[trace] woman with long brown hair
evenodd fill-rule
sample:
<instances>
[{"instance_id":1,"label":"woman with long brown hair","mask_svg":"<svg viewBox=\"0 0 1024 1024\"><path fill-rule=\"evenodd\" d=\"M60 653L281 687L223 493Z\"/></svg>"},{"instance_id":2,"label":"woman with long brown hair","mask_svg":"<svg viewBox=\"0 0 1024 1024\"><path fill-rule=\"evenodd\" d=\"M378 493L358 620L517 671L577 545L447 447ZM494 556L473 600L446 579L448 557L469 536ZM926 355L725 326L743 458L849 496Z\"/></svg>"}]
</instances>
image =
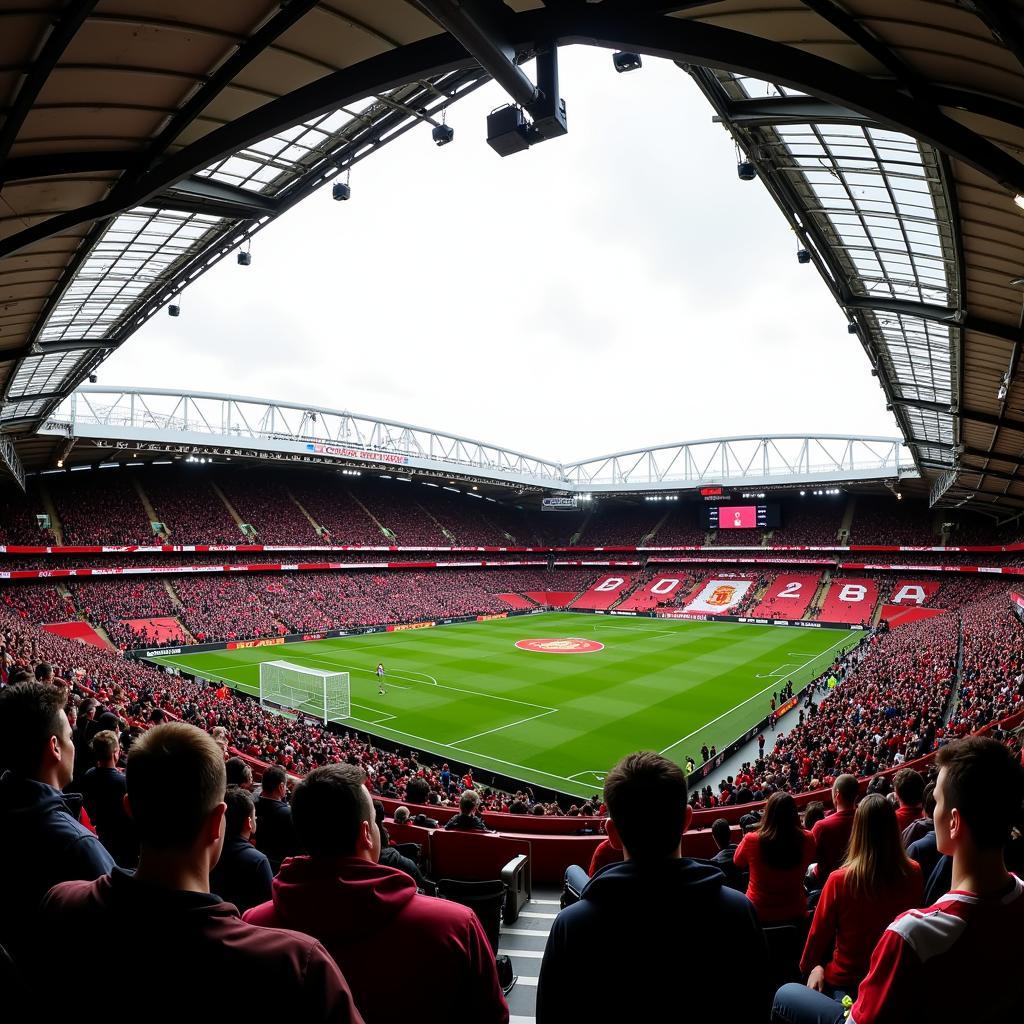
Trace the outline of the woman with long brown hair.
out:
<instances>
[{"instance_id":1,"label":"woman with long brown hair","mask_svg":"<svg viewBox=\"0 0 1024 1024\"><path fill-rule=\"evenodd\" d=\"M857 808L846 859L842 866L830 874L817 905L801 961L801 971L808 976L807 986L840 999L845 994L853 995L867 972L872 952L889 923L906 910L920 905L923 898L923 882L920 867L908 857L903 846L894 807L885 797L875 794L866 797Z\"/></svg>"},{"instance_id":2,"label":"woman with long brown hair","mask_svg":"<svg viewBox=\"0 0 1024 1024\"><path fill-rule=\"evenodd\" d=\"M734 864L741 869L748 869L750 873L747 896L753 904L762 924L803 923L807 916L807 896L803 881L805 871L814 858L815 844L810 834L803 829L795 800L790 794L778 792L772 795L767 802L759 829L744 836L734 856Z\"/></svg>"}]
</instances>

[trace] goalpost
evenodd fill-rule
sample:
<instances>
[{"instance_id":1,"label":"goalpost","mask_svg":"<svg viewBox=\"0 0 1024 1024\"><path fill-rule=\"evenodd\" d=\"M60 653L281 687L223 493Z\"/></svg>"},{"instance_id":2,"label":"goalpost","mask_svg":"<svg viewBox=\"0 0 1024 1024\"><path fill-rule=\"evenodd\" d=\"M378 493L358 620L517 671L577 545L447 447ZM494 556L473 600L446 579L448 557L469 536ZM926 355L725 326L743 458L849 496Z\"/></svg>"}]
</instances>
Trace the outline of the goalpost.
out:
<instances>
[{"instance_id":1,"label":"goalpost","mask_svg":"<svg viewBox=\"0 0 1024 1024\"><path fill-rule=\"evenodd\" d=\"M299 712L316 717L325 723L351 717L350 676L348 672L337 672L311 668L282 661L260 663L259 688L260 704L270 709Z\"/></svg>"}]
</instances>

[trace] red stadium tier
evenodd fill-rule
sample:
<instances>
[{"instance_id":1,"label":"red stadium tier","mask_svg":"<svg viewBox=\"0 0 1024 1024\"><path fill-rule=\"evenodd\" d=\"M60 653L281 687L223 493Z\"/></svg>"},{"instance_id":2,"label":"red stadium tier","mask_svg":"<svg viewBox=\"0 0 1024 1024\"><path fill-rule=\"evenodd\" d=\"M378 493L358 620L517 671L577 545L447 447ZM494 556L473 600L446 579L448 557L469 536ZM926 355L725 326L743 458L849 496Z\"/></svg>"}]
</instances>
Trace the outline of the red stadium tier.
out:
<instances>
[{"instance_id":1,"label":"red stadium tier","mask_svg":"<svg viewBox=\"0 0 1024 1024\"><path fill-rule=\"evenodd\" d=\"M824 621L855 623L869 623L878 599L879 591L878 581L867 577L843 578L832 580L817 618Z\"/></svg>"},{"instance_id":2,"label":"red stadium tier","mask_svg":"<svg viewBox=\"0 0 1024 1024\"><path fill-rule=\"evenodd\" d=\"M685 572L660 572L627 597L617 609L623 611L649 611L657 607L672 603L685 594L692 583L692 575Z\"/></svg>"},{"instance_id":3,"label":"red stadium tier","mask_svg":"<svg viewBox=\"0 0 1024 1024\"><path fill-rule=\"evenodd\" d=\"M776 576L761 600L750 612L751 616L777 619L798 620L803 618L820 583L821 575L806 573L800 574L784 573Z\"/></svg>"},{"instance_id":4,"label":"red stadium tier","mask_svg":"<svg viewBox=\"0 0 1024 1024\"><path fill-rule=\"evenodd\" d=\"M630 586L630 577L624 574L611 573L602 576L572 604L573 608L588 610L601 610L611 608L628 590Z\"/></svg>"}]
</instances>

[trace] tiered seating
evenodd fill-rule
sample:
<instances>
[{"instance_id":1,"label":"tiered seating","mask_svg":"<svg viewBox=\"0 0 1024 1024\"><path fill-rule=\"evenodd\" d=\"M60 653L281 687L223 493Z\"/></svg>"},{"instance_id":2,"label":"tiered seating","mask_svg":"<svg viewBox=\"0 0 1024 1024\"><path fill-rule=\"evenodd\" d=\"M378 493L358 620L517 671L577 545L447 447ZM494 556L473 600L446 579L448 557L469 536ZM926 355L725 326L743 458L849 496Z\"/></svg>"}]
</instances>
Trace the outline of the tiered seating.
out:
<instances>
[{"instance_id":1,"label":"tiered seating","mask_svg":"<svg viewBox=\"0 0 1024 1024\"><path fill-rule=\"evenodd\" d=\"M177 645L190 642L177 619L169 617L126 620L118 624L129 630L133 638L133 642L129 646L158 646Z\"/></svg>"},{"instance_id":2,"label":"tiered seating","mask_svg":"<svg viewBox=\"0 0 1024 1024\"><path fill-rule=\"evenodd\" d=\"M245 544L246 539L228 511L224 503L213 490L209 480L200 469L193 473L154 473L144 479L144 489L158 517L158 521L163 522L170 532L170 541L174 544Z\"/></svg>"},{"instance_id":3,"label":"tiered seating","mask_svg":"<svg viewBox=\"0 0 1024 1024\"><path fill-rule=\"evenodd\" d=\"M850 542L855 544L925 546L938 544L940 539L931 528L932 515L926 506L904 500L900 502L886 498L877 499L864 496L858 496L851 527Z\"/></svg>"},{"instance_id":4,"label":"tiered seating","mask_svg":"<svg viewBox=\"0 0 1024 1024\"><path fill-rule=\"evenodd\" d=\"M573 603L572 607L580 609L609 609L630 587L630 578L627 574L612 573L603 575L597 580Z\"/></svg>"},{"instance_id":5,"label":"tiered seating","mask_svg":"<svg viewBox=\"0 0 1024 1024\"><path fill-rule=\"evenodd\" d=\"M77 619L77 612L72 601L51 585L43 584L20 584L16 586L6 586L0 589L0 604L22 618L36 624L61 622Z\"/></svg>"},{"instance_id":6,"label":"tiered seating","mask_svg":"<svg viewBox=\"0 0 1024 1024\"><path fill-rule=\"evenodd\" d=\"M865 624L869 623L879 596L878 581L869 577L839 577L831 581L824 601L817 618L823 621L857 623Z\"/></svg>"},{"instance_id":7,"label":"tiered seating","mask_svg":"<svg viewBox=\"0 0 1024 1024\"><path fill-rule=\"evenodd\" d=\"M601 505L596 508L587 523L577 541L579 545L593 546L640 545L666 512L666 505L655 503L635 508L613 508Z\"/></svg>"},{"instance_id":8,"label":"tiered seating","mask_svg":"<svg viewBox=\"0 0 1024 1024\"><path fill-rule=\"evenodd\" d=\"M274 474L262 474L255 476L245 473L225 474L219 481L222 490L242 520L255 528L257 542L264 544L319 544L319 538L313 526L288 494L286 477Z\"/></svg>"},{"instance_id":9,"label":"tiered seating","mask_svg":"<svg viewBox=\"0 0 1024 1024\"><path fill-rule=\"evenodd\" d=\"M30 483L27 494L23 494L12 487L3 487L0 491L0 544L39 545L49 545L56 542L51 531L42 529L38 525L35 515L46 513L36 484Z\"/></svg>"},{"instance_id":10,"label":"tiered seating","mask_svg":"<svg viewBox=\"0 0 1024 1024\"><path fill-rule=\"evenodd\" d=\"M659 572L626 598L617 609L624 611L649 611L657 607L671 603L680 597L692 584L692 575L684 571L675 572Z\"/></svg>"},{"instance_id":11,"label":"tiered seating","mask_svg":"<svg viewBox=\"0 0 1024 1024\"><path fill-rule=\"evenodd\" d=\"M431 546L452 544L452 540L444 534L442 528L419 503L427 499L423 493L426 489L416 484L392 481L389 487L362 487L358 493L359 498L377 521L394 535L394 540L384 542L405 546L421 544Z\"/></svg>"},{"instance_id":12,"label":"tiered seating","mask_svg":"<svg viewBox=\"0 0 1024 1024\"><path fill-rule=\"evenodd\" d=\"M760 602L750 613L753 617L779 619L798 620L803 618L820 582L820 574L802 573L783 573L777 575L762 598Z\"/></svg>"},{"instance_id":13,"label":"tiered seating","mask_svg":"<svg viewBox=\"0 0 1024 1024\"><path fill-rule=\"evenodd\" d=\"M132 625L132 620L156 620L167 619L173 622L177 611L161 580L143 578L129 578L122 580L75 581L68 585L83 616L94 625L102 626L114 644L123 650L153 642L149 635L155 631L152 627L137 628ZM180 642L180 631L175 623L179 638L173 641L168 634L167 642Z\"/></svg>"},{"instance_id":14,"label":"tiered seating","mask_svg":"<svg viewBox=\"0 0 1024 1024\"><path fill-rule=\"evenodd\" d=\"M704 543L707 531L702 518L704 513L702 506L685 503L673 509L672 513L666 521L659 529L650 543L656 546L671 546L700 545Z\"/></svg>"},{"instance_id":15,"label":"tiered seating","mask_svg":"<svg viewBox=\"0 0 1024 1024\"><path fill-rule=\"evenodd\" d=\"M296 479L290 486L290 491L317 523L328 531L330 543L342 545L381 545L389 543L376 524L336 477L310 476Z\"/></svg>"},{"instance_id":16,"label":"tiered seating","mask_svg":"<svg viewBox=\"0 0 1024 1024\"><path fill-rule=\"evenodd\" d=\"M518 610L526 610L536 608L537 604L530 600L517 594L507 593L500 593L496 595L499 599L507 604L510 608Z\"/></svg>"},{"instance_id":17,"label":"tiered seating","mask_svg":"<svg viewBox=\"0 0 1024 1024\"><path fill-rule=\"evenodd\" d=\"M781 510L781 527L774 530L770 539L771 545L822 546L834 546L838 544L838 534L846 504L842 496L829 496L823 499L818 498L785 502Z\"/></svg>"},{"instance_id":18,"label":"tiered seating","mask_svg":"<svg viewBox=\"0 0 1024 1024\"><path fill-rule=\"evenodd\" d=\"M122 470L112 469L57 475L47 478L47 485L61 522L64 543L69 545L96 544L124 545L153 542L153 533L144 508L134 487L134 479L129 473L148 476L148 469Z\"/></svg>"}]
</instances>

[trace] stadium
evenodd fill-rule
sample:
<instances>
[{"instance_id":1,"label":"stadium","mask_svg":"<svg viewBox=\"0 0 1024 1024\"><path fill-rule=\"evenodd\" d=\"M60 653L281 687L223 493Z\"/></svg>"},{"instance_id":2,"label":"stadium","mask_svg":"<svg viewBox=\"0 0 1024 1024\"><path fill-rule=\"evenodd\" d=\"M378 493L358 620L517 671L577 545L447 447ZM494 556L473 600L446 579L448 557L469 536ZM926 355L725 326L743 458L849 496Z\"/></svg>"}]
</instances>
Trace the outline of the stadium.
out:
<instances>
[{"instance_id":1,"label":"stadium","mask_svg":"<svg viewBox=\"0 0 1024 1024\"><path fill-rule=\"evenodd\" d=\"M40 985L57 986L89 1021L110 1010L82 1004L81 962L58 984L38 935L117 944L123 997L183 1013L228 1008L260 1019L534 1021L618 1019L684 997L674 972L683 961L731 1017L754 1020L1015 1019L1024 1003L1015 957L1023 924L1024 400L1018 375L1024 296L1024 4L988 0L631 2L556 0L308 0L217 4L0 3L5 105L0 122L0 827L0 859L12 896L0 914L0 972L13 1014L38 1012ZM504 286L478 334L523 333L523 364L463 363L456 306L476 312L474 267L445 263L450 236L531 290L556 246L537 214L530 261L502 235L463 238L440 204L427 217L438 251L353 228L323 252L277 233L312 204L387 218L385 160L394 152L428 185L449 174L477 217L469 175L423 170L409 154L416 138L438 148L476 132L506 190L572 135L573 52L597 49L618 87L648 74L683 80L735 157L727 192L756 190L815 281L768 303L798 331L797 294L832 300L826 402L758 325L717 361L765 360L755 402L720 395L718 426L747 401L765 422L790 394L812 432L750 433L630 447L635 434L681 421L712 384L636 350L637 371L589 336L596 376L538 364L525 331L533 310ZM354 382L384 378L395 403L435 409L442 429L350 410L323 389L298 327L319 262L373 257L392 254L378 342L359 342L344 266L323 351L345 344ZM407 329L419 278L443 272L444 285L421 340L454 390L431 394L413 350L380 346ZM284 382L282 396L239 394L202 359L241 336L243 359ZM843 389L880 391L892 435L835 432ZM564 436L588 431L580 390L624 450L566 462ZM148 345L157 385L194 379L196 388L99 383L100 372ZM258 299L224 274L246 274L276 246L298 270ZM490 404L512 443L452 433ZM718 301L760 317L758 282L731 280ZM579 121L626 150L634 137L610 116ZM610 241L628 252L636 207L627 199ZM640 400L672 394L684 409L660 420ZM496 190L482 201L511 221L524 213ZM541 184L569 176L557 163L539 163ZM234 976L277 980L240 996ZM518 450L532 419L544 450ZM735 963L759 965L735 993ZM573 298L539 304L556 322ZM229 312L205 304L213 280ZM627 108L654 135L654 114ZM966 991L946 998L951 971Z\"/></svg>"}]
</instances>

